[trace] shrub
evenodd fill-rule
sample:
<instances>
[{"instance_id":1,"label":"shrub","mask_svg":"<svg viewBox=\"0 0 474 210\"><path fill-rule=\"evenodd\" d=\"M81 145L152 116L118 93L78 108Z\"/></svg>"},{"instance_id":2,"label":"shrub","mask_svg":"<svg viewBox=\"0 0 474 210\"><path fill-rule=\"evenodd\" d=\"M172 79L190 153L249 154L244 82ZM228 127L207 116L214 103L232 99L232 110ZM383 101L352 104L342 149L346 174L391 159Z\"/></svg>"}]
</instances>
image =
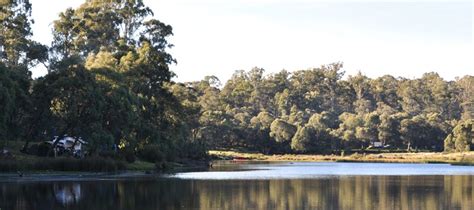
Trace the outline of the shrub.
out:
<instances>
[{"instance_id":1,"label":"shrub","mask_svg":"<svg viewBox=\"0 0 474 210\"><path fill-rule=\"evenodd\" d=\"M132 163L135 162L136 158L135 154L133 150L134 149L127 148L125 149L120 151L120 156L124 158L128 163Z\"/></svg>"},{"instance_id":2,"label":"shrub","mask_svg":"<svg viewBox=\"0 0 474 210\"><path fill-rule=\"evenodd\" d=\"M138 157L143 160L145 161L152 162L162 162L165 158L165 156L162 151L159 145L147 145L138 151Z\"/></svg>"},{"instance_id":3,"label":"shrub","mask_svg":"<svg viewBox=\"0 0 474 210\"><path fill-rule=\"evenodd\" d=\"M30 150L33 150L30 152L37 152L35 153L30 153L30 154L39 156L44 157L46 157L51 149L51 145L47 143L42 142L37 144L37 148L35 148L35 145L31 145Z\"/></svg>"},{"instance_id":4,"label":"shrub","mask_svg":"<svg viewBox=\"0 0 474 210\"><path fill-rule=\"evenodd\" d=\"M103 158L108 158L116 160L123 160L118 153L118 152L111 150L104 150L106 151L101 151L99 152L99 156Z\"/></svg>"}]
</instances>

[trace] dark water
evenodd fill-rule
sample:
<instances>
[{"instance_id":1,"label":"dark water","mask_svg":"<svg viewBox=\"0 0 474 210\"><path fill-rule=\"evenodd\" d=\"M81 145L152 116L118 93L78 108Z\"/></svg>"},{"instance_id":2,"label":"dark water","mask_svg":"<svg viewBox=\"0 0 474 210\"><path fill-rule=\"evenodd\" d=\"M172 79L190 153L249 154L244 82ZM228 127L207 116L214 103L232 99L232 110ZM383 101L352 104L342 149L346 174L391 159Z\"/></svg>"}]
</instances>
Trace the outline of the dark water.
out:
<instances>
[{"instance_id":1,"label":"dark water","mask_svg":"<svg viewBox=\"0 0 474 210\"><path fill-rule=\"evenodd\" d=\"M378 209L474 209L474 168L463 166L453 166L441 164L394 164L340 163L286 163L282 164L260 164L222 165L215 167L212 171L183 173L158 177L152 176L128 178L120 177L57 177L53 176L16 178L6 177L0 178L0 210L23 210L80 209L88 210L105 209L123 210L130 209L247 209L347 209L355 210Z\"/></svg>"}]
</instances>

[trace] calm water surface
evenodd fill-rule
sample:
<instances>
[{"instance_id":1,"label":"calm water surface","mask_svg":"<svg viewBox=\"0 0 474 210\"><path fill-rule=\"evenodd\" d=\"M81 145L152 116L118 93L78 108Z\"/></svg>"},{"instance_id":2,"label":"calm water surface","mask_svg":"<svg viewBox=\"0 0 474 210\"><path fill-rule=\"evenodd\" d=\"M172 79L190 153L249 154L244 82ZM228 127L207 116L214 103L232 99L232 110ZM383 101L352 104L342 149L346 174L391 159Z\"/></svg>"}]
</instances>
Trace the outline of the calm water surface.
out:
<instances>
[{"instance_id":1,"label":"calm water surface","mask_svg":"<svg viewBox=\"0 0 474 210\"><path fill-rule=\"evenodd\" d=\"M252 164L246 163L226 163L222 162L209 171L180 173L161 176L85 176L81 177L65 176L28 176L21 178L0 175L0 210L23 210L80 209L92 210L105 209L123 210L128 209L146 210L151 209L320 209L348 209L352 210L381 209L474 209L474 167L439 164L394 164L372 163L275 163Z\"/></svg>"}]
</instances>

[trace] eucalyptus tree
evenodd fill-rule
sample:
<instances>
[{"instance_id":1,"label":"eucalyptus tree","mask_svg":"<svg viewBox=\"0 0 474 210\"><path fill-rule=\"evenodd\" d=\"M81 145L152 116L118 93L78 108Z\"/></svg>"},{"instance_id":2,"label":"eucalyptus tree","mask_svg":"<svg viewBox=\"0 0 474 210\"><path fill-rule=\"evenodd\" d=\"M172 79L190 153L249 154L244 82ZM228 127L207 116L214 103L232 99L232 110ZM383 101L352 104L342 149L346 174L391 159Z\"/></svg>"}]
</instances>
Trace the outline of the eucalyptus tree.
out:
<instances>
[{"instance_id":1,"label":"eucalyptus tree","mask_svg":"<svg viewBox=\"0 0 474 210\"><path fill-rule=\"evenodd\" d=\"M397 90L399 85L399 81L394 77L390 75L385 75L383 76L375 79L371 81L371 88L374 96L374 100L378 103L381 103L388 106L396 112L401 111L401 107L399 103L400 99L400 98L397 93ZM379 104L378 107L380 106Z\"/></svg>"},{"instance_id":2,"label":"eucalyptus tree","mask_svg":"<svg viewBox=\"0 0 474 210\"><path fill-rule=\"evenodd\" d=\"M294 151L306 153L306 152L321 153L325 153L334 151L336 149L337 143L335 145L332 137L328 131L318 128L313 128L315 127L304 125L306 126L299 126L295 134L292 139L291 143L291 147Z\"/></svg>"},{"instance_id":3,"label":"eucalyptus tree","mask_svg":"<svg viewBox=\"0 0 474 210\"><path fill-rule=\"evenodd\" d=\"M472 146L474 143L473 141L474 137L474 121L472 120L468 120L464 121L461 121L457 124L449 135L445 138L444 143L444 150L448 152L455 152L453 151L460 152L471 151Z\"/></svg>"},{"instance_id":4,"label":"eucalyptus tree","mask_svg":"<svg viewBox=\"0 0 474 210\"><path fill-rule=\"evenodd\" d=\"M0 82L1 95L0 100L4 108L0 117L0 129L3 129L0 138L14 140L26 136L32 123L30 119L31 109L30 93L31 81L31 75L29 68L34 66L41 62L45 62L47 58L47 48L31 39L32 35L31 25L34 23L31 17L31 3L27 0L10 0L8 1L0 1Z\"/></svg>"},{"instance_id":5,"label":"eucalyptus tree","mask_svg":"<svg viewBox=\"0 0 474 210\"><path fill-rule=\"evenodd\" d=\"M353 76L349 76L348 81L349 83L353 89L356 97L356 100L353 105L354 105L354 110L356 113L363 114L371 112L374 110L375 103L374 102L372 93L372 89L370 85L371 81L371 79L364 75L360 72L357 72L359 73Z\"/></svg>"},{"instance_id":6,"label":"eucalyptus tree","mask_svg":"<svg viewBox=\"0 0 474 210\"><path fill-rule=\"evenodd\" d=\"M102 141L110 140L109 144L113 144L113 137L105 133L103 127L107 124L101 119L105 118L104 114L108 111L104 95L103 90L95 80L95 76L83 67L80 66L51 73L45 77L38 80L33 90L32 98L35 111L33 119L36 121L35 126L35 131L31 137L33 139L45 139L44 133L48 136L56 135L61 136L66 134L76 136L82 136L90 140L93 145Z\"/></svg>"},{"instance_id":7,"label":"eucalyptus tree","mask_svg":"<svg viewBox=\"0 0 474 210\"><path fill-rule=\"evenodd\" d=\"M290 142L295 133L297 129L297 127L281 119L276 119L271 123L270 128L270 137L274 138L275 141L279 143L288 142Z\"/></svg>"},{"instance_id":8,"label":"eucalyptus tree","mask_svg":"<svg viewBox=\"0 0 474 210\"><path fill-rule=\"evenodd\" d=\"M460 106L462 110L462 119L465 120L474 119L474 76L468 75L465 76L457 79L455 83L456 83L456 85L460 91L457 95L458 99L460 102Z\"/></svg>"},{"instance_id":9,"label":"eucalyptus tree","mask_svg":"<svg viewBox=\"0 0 474 210\"><path fill-rule=\"evenodd\" d=\"M252 129L251 133L254 137L255 138L253 142L252 142L255 147L258 148L265 153L269 153L274 145L274 143L270 137L270 130L272 122L275 120L274 115L273 117L271 113L265 111L261 111L257 116L253 117L250 121L250 126L248 126Z\"/></svg>"},{"instance_id":10,"label":"eucalyptus tree","mask_svg":"<svg viewBox=\"0 0 474 210\"><path fill-rule=\"evenodd\" d=\"M177 61L167 51L173 46L167 41L172 34L172 27L153 18L153 11L140 0L87 0L77 8L70 8L60 14L59 19L53 22L53 40L50 52L50 73L38 81L34 89L37 117L43 114L48 117L41 118L49 121L48 127L57 129L59 133L64 133L87 136L97 145L105 145L116 144L123 148L139 149L148 144L156 144L164 154L178 154L196 135L195 126L198 116L192 116L196 111L198 96L171 83L174 74L168 67ZM40 125L34 132L38 133L46 127ZM195 104L188 104L185 100L190 100ZM47 91L51 91L49 95L44 95Z\"/></svg>"},{"instance_id":11,"label":"eucalyptus tree","mask_svg":"<svg viewBox=\"0 0 474 210\"><path fill-rule=\"evenodd\" d=\"M441 78L437 73L431 72L423 75L421 79L423 83L424 88L427 92L423 98L427 99L426 105L424 109L424 113L437 113L442 119L447 120L459 118L460 114L459 110L455 108L459 106L458 98L456 96L456 91L453 86L453 85Z\"/></svg>"},{"instance_id":12,"label":"eucalyptus tree","mask_svg":"<svg viewBox=\"0 0 474 210\"><path fill-rule=\"evenodd\" d=\"M399 147L401 146L400 133L399 134L400 128L400 120L395 116L397 115L390 115L385 113L380 115L380 123L378 127L377 126L378 132L378 139L381 141L383 145L388 145L392 146Z\"/></svg>"},{"instance_id":13,"label":"eucalyptus tree","mask_svg":"<svg viewBox=\"0 0 474 210\"><path fill-rule=\"evenodd\" d=\"M7 67L14 68L25 68L30 67L38 62L45 62L47 57L47 48L39 43L32 40L31 38L33 34L31 28L33 21L31 18L31 12L32 8L29 0L10 0L0 2L0 61L4 63Z\"/></svg>"}]
</instances>

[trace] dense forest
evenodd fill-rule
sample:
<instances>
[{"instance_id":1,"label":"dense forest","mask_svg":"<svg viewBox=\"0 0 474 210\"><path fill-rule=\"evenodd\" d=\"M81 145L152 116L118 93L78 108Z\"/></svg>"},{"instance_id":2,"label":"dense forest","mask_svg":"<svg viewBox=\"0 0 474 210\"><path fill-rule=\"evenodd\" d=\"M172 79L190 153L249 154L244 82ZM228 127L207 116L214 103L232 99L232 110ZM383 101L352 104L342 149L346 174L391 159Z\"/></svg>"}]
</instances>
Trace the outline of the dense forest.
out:
<instances>
[{"instance_id":1,"label":"dense forest","mask_svg":"<svg viewBox=\"0 0 474 210\"><path fill-rule=\"evenodd\" d=\"M54 40L49 47L32 40L31 5L28 0L11 0L0 3L0 134L1 146L11 141L25 141L24 151L28 151L30 143L49 140L56 135L80 136L87 140L92 151L108 150L115 144L122 151L133 153L151 153L156 156L171 158L176 156L194 158L204 156L206 149L240 149L274 153L329 153L368 148L377 142L387 148L408 150L457 151L470 150L473 138L474 100L474 76L467 75L454 81L446 81L435 73L427 73L417 79L398 78L388 75L372 79L361 74L345 76L342 63L334 63L316 68L289 72L285 70L267 75L263 68L254 68L249 71L238 71L223 85L215 76L209 76L200 81L181 83L172 82L174 74L168 67L177 62L167 50L174 45L167 41L172 34L172 27L153 18L153 12L140 0L88 0L79 7L67 9L53 23L52 35ZM48 68L48 75L32 80L30 71L40 64Z\"/></svg>"},{"instance_id":2,"label":"dense forest","mask_svg":"<svg viewBox=\"0 0 474 210\"><path fill-rule=\"evenodd\" d=\"M171 89L184 104L201 108L197 116L197 136L212 147L257 149L266 153L278 152L329 153L342 150L365 149L377 142L387 148L398 149L442 151L469 151L473 139L474 99L474 76L465 76L454 81L445 81L437 73L426 73L419 79L396 78L389 75L371 79L360 73L343 79L342 63L335 63L316 68L291 72L283 71L265 76L263 68L255 68L249 71L238 71L220 89L218 78L208 77L201 81L181 84L182 89Z\"/></svg>"}]
</instances>

